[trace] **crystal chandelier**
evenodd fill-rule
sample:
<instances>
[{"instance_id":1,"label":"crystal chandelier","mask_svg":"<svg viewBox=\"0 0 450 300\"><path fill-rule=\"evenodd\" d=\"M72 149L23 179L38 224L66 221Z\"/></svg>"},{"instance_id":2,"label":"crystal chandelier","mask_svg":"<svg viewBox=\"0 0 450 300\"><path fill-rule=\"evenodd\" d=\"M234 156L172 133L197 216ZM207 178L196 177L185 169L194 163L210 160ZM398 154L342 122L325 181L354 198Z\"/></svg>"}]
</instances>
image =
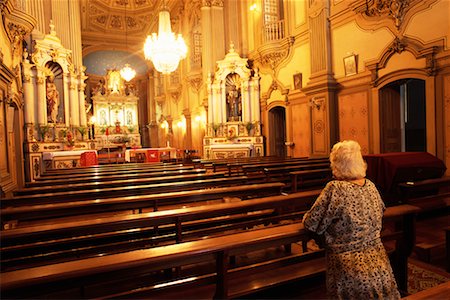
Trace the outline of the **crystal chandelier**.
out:
<instances>
[{"instance_id":1,"label":"crystal chandelier","mask_svg":"<svg viewBox=\"0 0 450 300\"><path fill-rule=\"evenodd\" d=\"M120 71L120 74L123 79L128 82L134 78L136 74L136 71L130 67L131 66L127 63ZM127 4L125 4L125 34L126 44L126 48L128 51L127 34Z\"/></svg>"},{"instance_id":2,"label":"crystal chandelier","mask_svg":"<svg viewBox=\"0 0 450 300\"><path fill-rule=\"evenodd\" d=\"M174 33L171 31L170 14L168 10L164 8L159 14L159 27L158 36L155 32L148 36L144 45L144 50L145 58L152 61L156 70L164 74L169 74L177 69L180 60L185 58L187 53L187 47L180 33L176 38Z\"/></svg>"},{"instance_id":3,"label":"crystal chandelier","mask_svg":"<svg viewBox=\"0 0 450 300\"><path fill-rule=\"evenodd\" d=\"M120 70L120 74L123 79L128 82L128 81L132 80L135 76L136 75L136 71L135 70L131 68L129 64L125 64L125 66Z\"/></svg>"}]
</instances>

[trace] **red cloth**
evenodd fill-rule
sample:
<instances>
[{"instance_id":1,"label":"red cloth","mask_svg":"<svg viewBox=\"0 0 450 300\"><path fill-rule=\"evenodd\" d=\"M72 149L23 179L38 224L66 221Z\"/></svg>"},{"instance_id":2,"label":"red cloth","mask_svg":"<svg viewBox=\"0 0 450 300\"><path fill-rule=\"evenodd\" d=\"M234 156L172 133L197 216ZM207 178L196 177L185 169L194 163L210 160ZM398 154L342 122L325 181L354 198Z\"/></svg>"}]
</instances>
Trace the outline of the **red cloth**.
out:
<instances>
[{"instance_id":1,"label":"red cloth","mask_svg":"<svg viewBox=\"0 0 450 300\"><path fill-rule=\"evenodd\" d=\"M383 191L388 192L395 188L396 184L401 182L414 181L433 178L439 178L445 173L446 167L442 160L426 152L396 152L390 153L366 155L364 157L367 163L367 177L371 180Z\"/></svg>"},{"instance_id":2,"label":"red cloth","mask_svg":"<svg viewBox=\"0 0 450 300\"><path fill-rule=\"evenodd\" d=\"M146 162L159 162L159 158L158 151L156 150L147 150L146 155Z\"/></svg>"},{"instance_id":3,"label":"red cloth","mask_svg":"<svg viewBox=\"0 0 450 300\"><path fill-rule=\"evenodd\" d=\"M83 152L80 156L80 164L81 166L85 166L98 165L98 160L97 155L95 151L86 151L88 152Z\"/></svg>"}]
</instances>

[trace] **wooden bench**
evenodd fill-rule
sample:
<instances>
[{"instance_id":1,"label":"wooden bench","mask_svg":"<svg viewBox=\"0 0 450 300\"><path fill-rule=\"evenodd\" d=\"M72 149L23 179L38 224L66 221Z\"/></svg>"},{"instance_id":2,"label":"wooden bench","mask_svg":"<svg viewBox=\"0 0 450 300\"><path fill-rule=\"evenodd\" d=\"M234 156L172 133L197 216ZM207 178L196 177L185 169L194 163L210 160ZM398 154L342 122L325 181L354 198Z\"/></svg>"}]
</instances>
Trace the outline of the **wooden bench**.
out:
<instances>
[{"instance_id":1,"label":"wooden bench","mask_svg":"<svg viewBox=\"0 0 450 300\"><path fill-rule=\"evenodd\" d=\"M434 300L443 299L448 299L450 294L450 281L446 282L438 285L421 291L417 293L410 295L407 296L401 299L410 300L427 300L436 299Z\"/></svg>"},{"instance_id":2,"label":"wooden bench","mask_svg":"<svg viewBox=\"0 0 450 300\"><path fill-rule=\"evenodd\" d=\"M66 184L59 184L24 188L13 191L14 196L21 196L51 193L67 192L74 191L111 188L127 186L137 186L142 185L164 183L185 181L198 180L205 180L224 177L225 173L210 173L208 174L203 171L189 174L181 174L171 175L158 172L154 172L160 175L156 177L154 175L146 176L149 174L141 174L134 178L125 177L117 180L105 180L89 182L66 182Z\"/></svg>"},{"instance_id":3,"label":"wooden bench","mask_svg":"<svg viewBox=\"0 0 450 300\"><path fill-rule=\"evenodd\" d=\"M155 177L166 176L194 174L202 174L206 173L206 169L196 169L191 168L187 169L182 169L164 170L156 171L152 170L148 172L141 172L113 174L102 175L102 174L83 177L70 178L70 184L81 183L87 183L107 181L115 180L128 179L134 179L142 177ZM33 182L27 182L26 185L27 188L61 185L67 184L68 179L51 179L49 180L41 180Z\"/></svg>"},{"instance_id":4,"label":"wooden bench","mask_svg":"<svg viewBox=\"0 0 450 300\"><path fill-rule=\"evenodd\" d=\"M40 205L31 203L25 204L20 201L15 203L6 203L0 202L2 208L0 211L0 215L2 222L2 229L9 229L15 226L21 226L22 222L55 218L62 218L70 216L77 216L110 212L129 211L137 210L141 213L143 209L148 208L157 211L165 207L177 205L179 206L205 201L236 197L243 199L275 195L279 195L284 184L280 183L266 183L262 184L241 185L226 187L220 187L182 191L163 192L151 194L126 196L101 199L90 198L82 200L76 200L57 203L45 203Z\"/></svg>"},{"instance_id":5,"label":"wooden bench","mask_svg":"<svg viewBox=\"0 0 450 300\"><path fill-rule=\"evenodd\" d=\"M81 170L71 173L48 173L44 174L36 180L42 180L65 179L69 179L83 177L87 177L95 175L100 175L104 176L109 175L130 174L141 173L157 172L175 170L180 170L193 169L193 166L171 165L166 165L162 166L151 166L139 168L133 168L133 167L117 169L102 169L100 170L90 169L85 172Z\"/></svg>"},{"instance_id":6,"label":"wooden bench","mask_svg":"<svg viewBox=\"0 0 450 300\"><path fill-rule=\"evenodd\" d=\"M164 246L78 260L0 273L0 287L3 297L9 298L42 297L58 298L62 295L73 298L167 298L170 293L182 289L184 293L194 294L198 298L233 298L242 297L256 291L324 273L325 269L325 259L322 251L318 251L287 255L273 259L269 258L252 264L236 266L230 258L248 254L252 252L308 240L309 236L301 223L238 233ZM392 264L400 289L406 288L407 272L406 268L408 251L412 246L411 231L414 231L414 215L416 208L406 205L386 209L384 222L392 221L403 225L395 232L383 236L383 240L395 240L398 246L393 256L394 260ZM179 270L205 263L209 266L205 273L183 273L181 277L175 274L168 280L159 281L154 283L148 281L152 273L173 268ZM155 289L164 292L155 297ZM103 282L104 289L99 288ZM131 282L137 285L130 286Z\"/></svg>"},{"instance_id":7,"label":"wooden bench","mask_svg":"<svg viewBox=\"0 0 450 300\"><path fill-rule=\"evenodd\" d=\"M411 198L415 198L439 193L441 189L444 189L444 192L450 192L450 176L442 176L444 177L423 180L399 183L397 186L398 189L403 201L405 201Z\"/></svg>"},{"instance_id":8,"label":"wooden bench","mask_svg":"<svg viewBox=\"0 0 450 300\"><path fill-rule=\"evenodd\" d=\"M300 221L304 213L312 204L321 191L320 190L307 192L252 199L243 201L214 204L146 213L135 215L125 215L75 221L32 226L3 231L1 237L1 263L4 271L27 265L36 265L46 263L102 254L108 254L150 247L158 245L175 243L243 230L249 230L257 226L278 225L283 221Z\"/></svg>"},{"instance_id":9,"label":"wooden bench","mask_svg":"<svg viewBox=\"0 0 450 300\"><path fill-rule=\"evenodd\" d=\"M323 159L308 159L304 160L288 160L280 162L259 163L255 164L246 165L242 165L242 169L245 175L249 176L253 173L264 173L264 168L271 168L286 167L298 165L320 165L320 167L325 167L329 166L329 162Z\"/></svg>"},{"instance_id":10,"label":"wooden bench","mask_svg":"<svg viewBox=\"0 0 450 300\"><path fill-rule=\"evenodd\" d=\"M194 180L188 180L173 182L164 182L163 179L160 183L140 184L130 184L117 187L105 188L97 188L93 187L82 190L77 190L65 192L60 192L35 194L2 199L0 203L1 209L10 206L14 207L30 205L45 204L66 202L69 201L87 199L100 199L111 198L121 196L127 196L167 192L173 191L192 190L202 188L211 188L223 186L229 186L243 184L247 183L247 177L243 176L229 177L224 177L216 174L220 176L214 178Z\"/></svg>"},{"instance_id":11,"label":"wooden bench","mask_svg":"<svg viewBox=\"0 0 450 300\"><path fill-rule=\"evenodd\" d=\"M248 171L246 172L253 171L260 171L257 165L265 164L261 167L268 167L284 165L289 165L295 163L301 164L303 163L307 164L320 163L325 163L330 161L327 157L307 158L309 157L289 158L282 158L276 157L274 158L264 159L259 161L243 162L237 162L235 163L231 162L227 165L229 172L235 169L238 173ZM252 170L253 166L257 168L257 170Z\"/></svg>"},{"instance_id":12,"label":"wooden bench","mask_svg":"<svg viewBox=\"0 0 450 300\"><path fill-rule=\"evenodd\" d=\"M308 178L309 182L308 183L309 186L316 187L323 186L324 182L328 182L330 178L329 174L330 170L329 167L329 163L317 163L313 164L304 164L283 166L273 167L267 167L263 169L267 182L275 181L280 182L286 183L286 190L292 190L292 177L291 172L306 171L302 173L302 178ZM312 171L310 175L306 175L308 171ZM314 178L318 178L321 180L311 180ZM317 172L316 170L322 170ZM305 187L305 183L303 186Z\"/></svg>"},{"instance_id":13,"label":"wooden bench","mask_svg":"<svg viewBox=\"0 0 450 300\"><path fill-rule=\"evenodd\" d=\"M450 215L450 193L445 193L428 196L418 197L412 198L405 200L406 203L418 207L420 210L418 214L418 218L425 219L435 217L437 213L438 213L444 217ZM431 262L432 258L438 254L445 249L445 242L437 240L429 240L423 242L417 243L414 250L420 260L427 262Z\"/></svg>"},{"instance_id":14,"label":"wooden bench","mask_svg":"<svg viewBox=\"0 0 450 300\"><path fill-rule=\"evenodd\" d=\"M325 185L329 181L330 181L332 177L332 173L330 168L321 168L321 169L294 171L289 173L291 177L291 186L292 192L297 192L299 187L304 188L310 186L321 186Z\"/></svg>"}]
</instances>

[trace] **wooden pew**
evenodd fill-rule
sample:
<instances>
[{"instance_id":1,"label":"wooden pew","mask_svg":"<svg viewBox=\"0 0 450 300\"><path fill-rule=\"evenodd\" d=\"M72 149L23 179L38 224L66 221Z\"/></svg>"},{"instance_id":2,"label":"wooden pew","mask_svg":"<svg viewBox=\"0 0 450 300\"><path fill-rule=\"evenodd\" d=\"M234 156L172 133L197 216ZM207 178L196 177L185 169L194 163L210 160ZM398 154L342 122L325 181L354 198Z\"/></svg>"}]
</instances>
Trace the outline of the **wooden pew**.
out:
<instances>
[{"instance_id":1,"label":"wooden pew","mask_svg":"<svg viewBox=\"0 0 450 300\"><path fill-rule=\"evenodd\" d=\"M323 187L324 183L328 182L331 177L329 174L331 171L329 168L329 163L317 163L315 164L303 164L283 166L273 167L267 167L263 169L267 182L273 181L286 183L286 190L292 190L292 185L291 185L293 181L292 177L291 172L295 172L304 171L303 173L296 173L301 175L301 177L307 179L308 182L303 184L313 188Z\"/></svg>"},{"instance_id":2,"label":"wooden pew","mask_svg":"<svg viewBox=\"0 0 450 300\"><path fill-rule=\"evenodd\" d=\"M317 165L321 167L325 167L329 166L329 162L324 159L308 159L304 160L288 160L280 162L258 163L246 165L242 165L241 167L245 175L249 176L249 175L253 174L264 173L264 168L271 168L295 166L304 165Z\"/></svg>"},{"instance_id":3,"label":"wooden pew","mask_svg":"<svg viewBox=\"0 0 450 300\"><path fill-rule=\"evenodd\" d=\"M250 229L256 226L263 226L269 224L275 225L283 221L299 221L305 211L312 205L321 190L312 191L288 195L281 195L228 203L214 204L146 213L135 215L124 215L32 226L3 231L0 239L1 245L1 261L3 270L9 270L26 265L34 265L77 258L102 254L109 254L169 243L177 243L226 233L226 232Z\"/></svg>"},{"instance_id":4,"label":"wooden pew","mask_svg":"<svg viewBox=\"0 0 450 300\"><path fill-rule=\"evenodd\" d=\"M450 176L442 176L444 177L415 181L399 183L397 186L399 192L402 197L402 201L406 201L411 198L415 198L424 196L437 194L441 192L440 190L444 188L444 192L450 192Z\"/></svg>"},{"instance_id":5,"label":"wooden pew","mask_svg":"<svg viewBox=\"0 0 450 300\"><path fill-rule=\"evenodd\" d=\"M408 204L413 205L420 208L419 215L420 218L423 219L433 218L439 216L446 216L450 219L450 192L447 192L434 195L421 197L410 198L404 201ZM424 261L429 263L432 259L433 256L438 255L445 248L445 242L438 240L430 239L430 240L416 244L414 251L415 251L420 260ZM445 230L445 228L439 227L441 228L436 228L436 230Z\"/></svg>"},{"instance_id":6,"label":"wooden pew","mask_svg":"<svg viewBox=\"0 0 450 300\"><path fill-rule=\"evenodd\" d=\"M83 177L70 178L70 184L83 183L107 181L115 180L128 179L133 179L143 177L152 177L165 176L191 174L202 174L206 173L206 169L199 169L189 168L187 169L159 170L161 171L152 170L148 172L128 173L113 174L103 175L102 174ZM39 187L56 185L67 184L68 180L67 178L61 179L41 180L33 182L27 182L25 187Z\"/></svg>"},{"instance_id":7,"label":"wooden pew","mask_svg":"<svg viewBox=\"0 0 450 300\"><path fill-rule=\"evenodd\" d=\"M64 179L68 179L93 176L98 175L106 176L107 175L133 174L155 172L193 169L193 166L171 165L166 165L168 166L150 167L141 168L137 169L133 168L113 169L99 170L97 171L91 170L91 172L84 172L64 173L60 174L58 173L46 174L42 176L37 178L36 180L45 180Z\"/></svg>"},{"instance_id":8,"label":"wooden pew","mask_svg":"<svg viewBox=\"0 0 450 300\"><path fill-rule=\"evenodd\" d=\"M50 193L54 193L75 191L97 189L103 189L127 186L135 186L149 184L153 184L175 182L195 180L205 180L224 177L225 173L210 173L208 174L203 171L189 174L181 174L171 175L158 172L156 173L161 175L156 177L152 176L145 176L148 174L140 174L140 176L131 179L126 177L118 180L105 180L89 182L74 182L70 181L65 184L58 184L25 188L16 190L13 192L14 196L21 196L41 194Z\"/></svg>"},{"instance_id":9,"label":"wooden pew","mask_svg":"<svg viewBox=\"0 0 450 300\"><path fill-rule=\"evenodd\" d=\"M9 203L10 207L5 202L0 202L2 206L0 210L0 215L2 223L2 229L8 229L15 226L21 226L21 223L30 221L61 218L72 216L77 216L110 212L115 212L135 210L141 212L145 209L152 209L155 211L162 209L166 206L181 205L212 200L222 199L226 197L237 197L243 199L275 195L279 195L284 184L280 183L266 183L262 184L241 185L226 187L220 187L182 191L174 191L170 192L128 196L99 199L92 198L81 200L76 200L57 203L45 203L40 205L31 203L25 204L20 201L17 203Z\"/></svg>"},{"instance_id":10,"label":"wooden pew","mask_svg":"<svg viewBox=\"0 0 450 300\"><path fill-rule=\"evenodd\" d=\"M45 176L50 175L50 176L63 174L82 173L96 172L103 171L111 170L132 169L139 169L151 167L151 168L167 166L175 165L182 166L182 164L172 164L157 162L159 163L131 163L116 165L112 164L106 165L100 165L80 166L71 168L63 169L48 169L41 173Z\"/></svg>"},{"instance_id":11,"label":"wooden pew","mask_svg":"<svg viewBox=\"0 0 450 300\"><path fill-rule=\"evenodd\" d=\"M229 186L243 184L247 182L247 176L225 177L221 174L217 173L218 177L195 180L188 180L173 182L164 182L163 179L160 183L140 184L133 185L132 183L127 185L117 187L105 188L98 188L92 187L89 189L60 192L35 194L2 199L0 203L1 208L23 206L27 205L48 204L59 202L63 202L86 199L101 199L122 196L140 195L144 194L168 192L173 191L192 190L200 188L212 188L222 186Z\"/></svg>"},{"instance_id":12,"label":"wooden pew","mask_svg":"<svg viewBox=\"0 0 450 300\"><path fill-rule=\"evenodd\" d=\"M450 292L450 281L447 281L447 282L439 284L439 285L426 289L414 294L405 297L401 299L410 300L428 300L433 299L437 300L442 299L442 300L447 299L449 298Z\"/></svg>"},{"instance_id":13,"label":"wooden pew","mask_svg":"<svg viewBox=\"0 0 450 300\"><path fill-rule=\"evenodd\" d=\"M265 288L321 274L325 271L325 259L321 250L298 255L289 255L272 259L268 258L255 264L235 266L230 258L248 254L255 251L305 241L310 238L300 222L294 224L243 232L182 243L72 261L0 273L0 288L3 296L7 298L50 297L94 298L169 298L170 293L182 290L185 295L191 294L199 298L234 298L241 297ZM411 237L414 230L414 215L417 209L407 205L388 208L385 213L384 222L392 221L396 223L397 231L383 235L383 241L396 241L397 246L393 256L395 260L392 265L400 288L406 289L407 270L397 261L401 258L406 261L413 244ZM207 263L209 267L206 273L182 273L188 277L178 277L175 273L171 279L154 283L144 281L151 278L150 273L173 268L187 267ZM140 285L139 279L143 280L147 285ZM160 294L153 294L159 288ZM130 287L131 282L138 284ZM100 289L101 283L105 289Z\"/></svg>"},{"instance_id":14,"label":"wooden pew","mask_svg":"<svg viewBox=\"0 0 450 300\"><path fill-rule=\"evenodd\" d=\"M330 168L320 168L322 169L305 170L297 171L293 171L289 173L291 178L291 188L292 192L297 192L299 187L303 189L309 186L321 186L325 185L329 181L330 181L332 177L332 173Z\"/></svg>"}]
</instances>

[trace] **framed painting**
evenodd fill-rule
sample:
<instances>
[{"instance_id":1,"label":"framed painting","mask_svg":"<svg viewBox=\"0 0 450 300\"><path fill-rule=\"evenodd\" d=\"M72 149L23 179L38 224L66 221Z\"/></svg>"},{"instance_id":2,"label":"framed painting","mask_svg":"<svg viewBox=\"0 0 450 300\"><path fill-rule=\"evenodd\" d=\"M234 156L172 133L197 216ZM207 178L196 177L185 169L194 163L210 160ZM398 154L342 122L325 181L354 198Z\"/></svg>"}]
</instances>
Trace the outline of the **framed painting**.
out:
<instances>
[{"instance_id":1,"label":"framed painting","mask_svg":"<svg viewBox=\"0 0 450 300\"><path fill-rule=\"evenodd\" d=\"M300 90L302 87L302 73L296 73L298 74L294 74L293 77L294 86L294 90Z\"/></svg>"},{"instance_id":2,"label":"framed painting","mask_svg":"<svg viewBox=\"0 0 450 300\"><path fill-rule=\"evenodd\" d=\"M344 64L345 72L345 76L349 76L357 74L357 56L354 54L353 54L346 57L344 57Z\"/></svg>"}]
</instances>

